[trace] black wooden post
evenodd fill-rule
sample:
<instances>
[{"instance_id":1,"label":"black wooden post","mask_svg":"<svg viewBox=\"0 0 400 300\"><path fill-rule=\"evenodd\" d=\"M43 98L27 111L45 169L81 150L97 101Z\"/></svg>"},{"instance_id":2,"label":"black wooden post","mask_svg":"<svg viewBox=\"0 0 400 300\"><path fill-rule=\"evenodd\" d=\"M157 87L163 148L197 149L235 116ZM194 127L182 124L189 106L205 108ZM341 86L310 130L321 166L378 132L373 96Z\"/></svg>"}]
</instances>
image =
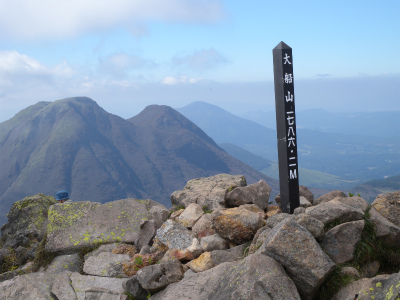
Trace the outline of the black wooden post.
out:
<instances>
[{"instance_id":1,"label":"black wooden post","mask_svg":"<svg viewBox=\"0 0 400 300\"><path fill-rule=\"evenodd\" d=\"M293 69L292 48L281 41L273 50L274 77L275 97L277 133L278 154L279 166L279 178L280 186L281 208L283 213L293 213L294 209L300 206L299 193L297 143L295 109L294 87L293 80Z\"/></svg>"}]
</instances>

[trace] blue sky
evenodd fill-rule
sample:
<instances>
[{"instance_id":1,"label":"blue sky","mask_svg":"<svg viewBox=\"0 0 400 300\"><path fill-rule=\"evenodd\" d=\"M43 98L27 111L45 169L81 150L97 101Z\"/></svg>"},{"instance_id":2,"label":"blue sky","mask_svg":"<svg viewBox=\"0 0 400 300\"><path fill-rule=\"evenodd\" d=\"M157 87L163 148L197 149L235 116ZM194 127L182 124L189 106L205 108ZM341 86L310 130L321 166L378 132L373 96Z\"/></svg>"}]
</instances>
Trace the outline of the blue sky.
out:
<instances>
[{"instance_id":1,"label":"blue sky","mask_svg":"<svg viewBox=\"0 0 400 300\"><path fill-rule=\"evenodd\" d=\"M298 110L321 108L332 111L359 111L400 110L400 23L398 19L400 1L303 1L173 0L0 0L0 122L8 119L22 109L39 101L50 101L73 96L90 96L109 112L128 118L138 113L146 106L152 104L165 104L174 107L182 107L194 101L210 102L236 114L254 110L274 110L272 50L281 40L293 48L296 106Z\"/></svg>"}]
</instances>

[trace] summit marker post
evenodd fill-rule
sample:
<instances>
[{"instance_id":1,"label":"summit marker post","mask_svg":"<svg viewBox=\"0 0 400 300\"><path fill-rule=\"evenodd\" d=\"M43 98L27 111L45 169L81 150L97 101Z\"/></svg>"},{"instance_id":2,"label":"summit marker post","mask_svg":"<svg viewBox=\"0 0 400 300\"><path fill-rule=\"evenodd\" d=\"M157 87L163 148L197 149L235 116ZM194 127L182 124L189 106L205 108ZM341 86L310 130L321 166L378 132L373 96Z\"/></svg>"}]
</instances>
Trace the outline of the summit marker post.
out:
<instances>
[{"instance_id":1,"label":"summit marker post","mask_svg":"<svg viewBox=\"0 0 400 300\"><path fill-rule=\"evenodd\" d=\"M278 150L280 191L281 205L282 212L287 213L293 213L294 209L300 206L299 193L298 167L297 144L294 89L293 78L293 69L292 48L281 41L273 50L274 79L275 97L277 137Z\"/></svg>"}]
</instances>

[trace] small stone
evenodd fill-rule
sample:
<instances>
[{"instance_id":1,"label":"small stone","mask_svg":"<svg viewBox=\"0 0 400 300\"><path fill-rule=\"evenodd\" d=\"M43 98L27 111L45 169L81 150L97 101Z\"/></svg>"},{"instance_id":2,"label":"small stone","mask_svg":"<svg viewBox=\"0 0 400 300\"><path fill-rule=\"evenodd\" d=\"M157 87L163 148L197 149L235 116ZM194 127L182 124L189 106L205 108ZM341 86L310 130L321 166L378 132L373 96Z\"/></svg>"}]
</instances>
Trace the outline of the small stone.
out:
<instances>
[{"instance_id":1,"label":"small stone","mask_svg":"<svg viewBox=\"0 0 400 300\"><path fill-rule=\"evenodd\" d=\"M197 273L200 272L210 269L214 267L214 264L210 252L206 252L202 254L197 258L198 259L193 260L186 264L190 269Z\"/></svg>"}]
</instances>

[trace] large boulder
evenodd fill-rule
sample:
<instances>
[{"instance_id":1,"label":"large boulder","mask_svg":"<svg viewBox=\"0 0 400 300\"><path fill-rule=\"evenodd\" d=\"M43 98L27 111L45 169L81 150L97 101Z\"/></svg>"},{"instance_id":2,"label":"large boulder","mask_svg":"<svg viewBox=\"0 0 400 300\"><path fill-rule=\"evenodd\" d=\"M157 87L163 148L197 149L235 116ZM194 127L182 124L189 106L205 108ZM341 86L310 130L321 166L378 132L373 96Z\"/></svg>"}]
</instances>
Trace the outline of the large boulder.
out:
<instances>
[{"instance_id":1,"label":"large boulder","mask_svg":"<svg viewBox=\"0 0 400 300\"><path fill-rule=\"evenodd\" d=\"M390 193L386 193L378 195L378 197L373 201L372 206L383 216L395 225L400 227L400 191L395 191L397 192Z\"/></svg>"},{"instance_id":2,"label":"large boulder","mask_svg":"<svg viewBox=\"0 0 400 300\"><path fill-rule=\"evenodd\" d=\"M358 221L349 222L336 226L327 232L326 232L320 244L322 248L329 256L335 263L340 264L350 261L354 258L354 254L355 248L357 244L361 239L361 234L364 228L365 223L363 219Z\"/></svg>"},{"instance_id":3,"label":"large boulder","mask_svg":"<svg viewBox=\"0 0 400 300\"><path fill-rule=\"evenodd\" d=\"M101 244L116 242L134 243L138 239L141 228L140 226L144 220L151 218L149 211L153 206L163 206L152 200L123 199L103 204L92 202L75 202L64 204L57 204L50 207L49 212L49 216L48 233L46 247L46 251L52 252L61 251L76 251L84 248L97 246Z\"/></svg>"},{"instance_id":4,"label":"large boulder","mask_svg":"<svg viewBox=\"0 0 400 300\"><path fill-rule=\"evenodd\" d=\"M226 193L237 187L247 186L246 181L244 176L238 175L219 174L214 176L189 180L183 190L176 191L171 194L171 203L178 206L187 206L192 203L196 203L203 207L204 205L209 210L215 210L218 208L222 208L226 207L225 198Z\"/></svg>"},{"instance_id":5,"label":"large boulder","mask_svg":"<svg viewBox=\"0 0 400 300\"><path fill-rule=\"evenodd\" d=\"M259 182L242 187L238 187L227 193L226 198L226 204L229 206L238 206L246 204L254 204L264 210L268 207L268 202L271 191L271 189L267 183L263 180L260 180Z\"/></svg>"},{"instance_id":6,"label":"large boulder","mask_svg":"<svg viewBox=\"0 0 400 300\"><path fill-rule=\"evenodd\" d=\"M300 225L307 229L314 237L314 238L319 240L324 234L324 223L304 213L299 214L294 216L294 220Z\"/></svg>"},{"instance_id":7,"label":"large boulder","mask_svg":"<svg viewBox=\"0 0 400 300\"><path fill-rule=\"evenodd\" d=\"M1 238L4 247L9 247L16 248L19 246L25 247L30 245L31 243L40 241L43 237L47 230L48 216L48 210L50 206L58 202L53 197L42 194L39 194L27 197L14 203L11 208L7 216L9 221L1 227Z\"/></svg>"},{"instance_id":8,"label":"large boulder","mask_svg":"<svg viewBox=\"0 0 400 300\"><path fill-rule=\"evenodd\" d=\"M313 203L314 206L320 204L328 202L334 199L334 198L339 197L344 198L348 196L341 191L337 190L334 191L330 192L315 199Z\"/></svg>"},{"instance_id":9,"label":"large boulder","mask_svg":"<svg viewBox=\"0 0 400 300\"><path fill-rule=\"evenodd\" d=\"M299 292L304 300L313 299L317 292L319 287L334 269L335 265L332 261L323 251L310 232L298 224L291 218L286 218L269 232L264 242L257 253L265 254L273 258L283 266L296 285Z\"/></svg>"},{"instance_id":10,"label":"large boulder","mask_svg":"<svg viewBox=\"0 0 400 300\"><path fill-rule=\"evenodd\" d=\"M150 297L150 300L172 300L181 299L202 300L206 299L211 300L231 299L250 300L282 300L286 299L297 300L301 299L292 280L286 274L282 266L273 259L267 256L260 254L253 254L240 261L224 263L206 271L199 273L194 273L186 276L179 282L170 285L162 291Z\"/></svg>"},{"instance_id":11,"label":"large boulder","mask_svg":"<svg viewBox=\"0 0 400 300\"><path fill-rule=\"evenodd\" d=\"M234 208L216 211L212 212L212 226L217 232L221 236L228 239L236 244L242 244L248 241L252 240L258 229L264 226L265 222L261 216L257 213L252 212L242 207Z\"/></svg>"},{"instance_id":12,"label":"large boulder","mask_svg":"<svg viewBox=\"0 0 400 300\"><path fill-rule=\"evenodd\" d=\"M195 203L190 203L186 208L179 216L176 220L177 220L177 222L188 228L192 228L195 223L204 215L204 212L201 206Z\"/></svg>"},{"instance_id":13,"label":"large boulder","mask_svg":"<svg viewBox=\"0 0 400 300\"><path fill-rule=\"evenodd\" d=\"M341 202L337 200L331 200L331 201L320 204L316 206L310 207L306 209L306 213L312 217L321 221L326 225L333 222L347 222L360 220L364 218L364 213L361 209L352 207Z\"/></svg>"},{"instance_id":14,"label":"large boulder","mask_svg":"<svg viewBox=\"0 0 400 300\"><path fill-rule=\"evenodd\" d=\"M170 284L182 280L184 272L182 264L179 262L168 261L163 263L153 265L145 267L141 269L137 272L137 278L140 284L143 288L151 293L155 293L166 287Z\"/></svg>"},{"instance_id":15,"label":"large boulder","mask_svg":"<svg viewBox=\"0 0 400 300\"><path fill-rule=\"evenodd\" d=\"M372 207L370 211L370 221L374 224L375 228L376 235L382 242L391 247L400 248L400 227L395 225L384 217L373 207Z\"/></svg>"},{"instance_id":16,"label":"large boulder","mask_svg":"<svg viewBox=\"0 0 400 300\"><path fill-rule=\"evenodd\" d=\"M32 273L14 277L10 280L5 281L0 283L0 300L51 300L55 299L51 295L50 291L54 280L54 276L44 273Z\"/></svg>"}]
</instances>

